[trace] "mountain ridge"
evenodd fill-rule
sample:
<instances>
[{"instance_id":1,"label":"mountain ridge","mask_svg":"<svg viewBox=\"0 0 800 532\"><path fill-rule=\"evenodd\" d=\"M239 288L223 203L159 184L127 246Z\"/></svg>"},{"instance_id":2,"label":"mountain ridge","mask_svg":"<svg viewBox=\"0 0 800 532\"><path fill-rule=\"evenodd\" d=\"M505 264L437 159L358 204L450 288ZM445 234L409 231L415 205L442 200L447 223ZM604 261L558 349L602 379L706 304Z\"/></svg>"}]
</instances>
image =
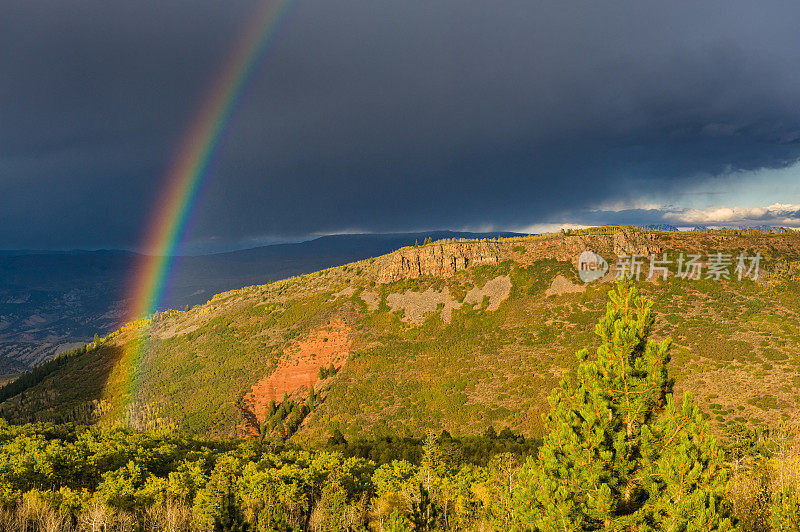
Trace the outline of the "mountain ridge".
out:
<instances>
[{"instance_id":1,"label":"mountain ridge","mask_svg":"<svg viewBox=\"0 0 800 532\"><path fill-rule=\"evenodd\" d=\"M674 337L673 368L677 391L692 390L719 433L778 420L798 404L794 389L798 366L800 309L798 283L799 235L730 231L699 233L668 233L625 228L601 228L555 235L490 240L448 241L405 247L388 254L268 284L226 292L188 310L159 312L149 319L149 351L134 371L138 383L132 391L127 382L126 353L142 324L130 324L26 390L0 404L0 412L12 419L114 423L122 421L137 427L155 426L196 433L283 436L311 440L323 439L334 429L346 434L419 434L428 429L475 434L493 423L531 436L539 433L547 396L562 376L574 368L574 350L595 345L591 326L602 311L612 275L587 285L577 277L578 255L587 248L610 259L617 254L710 253L721 251L763 255L763 270L760 280L692 281L675 277L640 282L642 291L656 300L657 337ZM84 389L74 390L79 377Z\"/></svg>"}]
</instances>

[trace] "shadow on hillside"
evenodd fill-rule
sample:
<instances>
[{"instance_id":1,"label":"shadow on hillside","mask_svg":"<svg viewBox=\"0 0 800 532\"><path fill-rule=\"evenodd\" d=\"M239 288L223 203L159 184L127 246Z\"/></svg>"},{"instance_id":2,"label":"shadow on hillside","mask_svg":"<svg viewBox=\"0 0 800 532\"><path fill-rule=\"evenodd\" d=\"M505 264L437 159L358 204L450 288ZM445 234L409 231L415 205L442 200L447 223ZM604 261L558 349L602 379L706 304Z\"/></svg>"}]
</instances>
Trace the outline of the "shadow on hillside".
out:
<instances>
[{"instance_id":1,"label":"shadow on hillside","mask_svg":"<svg viewBox=\"0 0 800 532\"><path fill-rule=\"evenodd\" d=\"M107 412L115 391L119 391L124 384L121 380L120 364L125 356L125 346L113 345L101 345L83 352L71 352L41 365L0 389L0 416L15 424L39 422L90 424L96 422L103 413Z\"/></svg>"}]
</instances>

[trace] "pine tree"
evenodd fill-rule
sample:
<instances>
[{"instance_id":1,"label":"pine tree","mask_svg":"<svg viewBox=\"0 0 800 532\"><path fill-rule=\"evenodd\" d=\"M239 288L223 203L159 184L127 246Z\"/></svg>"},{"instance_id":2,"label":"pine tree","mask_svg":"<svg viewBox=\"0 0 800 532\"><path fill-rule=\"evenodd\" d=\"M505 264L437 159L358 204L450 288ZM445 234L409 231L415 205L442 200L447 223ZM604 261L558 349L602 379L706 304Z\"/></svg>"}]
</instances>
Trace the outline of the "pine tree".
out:
<instances>
[{"instance_id":1,"label":"pine tree","mask_svg":"<svg viewBox=\"0 0 800 532\"><path fill-rule=\"evenodd\" d=\"M200 529L209 532L244 532L250 530L241 508L241 499L237 489L236 480L241 470L232 456L224 456L218 461L205 486L200 490L195 498L194 509Z\"/></svg>"},{"instance_id":2,"label":"pine tree","mask_svg":"<svg viewBox=\"0 0 800 532\"><path fill-rule=\"evenodd\" d=\"M428 491L421 482L419 485L419 493L420 491L419 501L412 502L411 519L415 532L428 532L436 529L436 521L438 514L438 508L431 499Z\"/></svg>"},{"instance_id":3,"label":"pine tree","mask_svg":"<svg viewBox=\"0 0 800 532\"><path fill-rule=\"evenodd\" d=\"M538 456L529 458L522 470L515 497L519 524L522 529L545 530L731 530L726 510L721 504L727 483L721 455L699 412L687 394L679 407L672 400L672 382L667 375L670 341L658 343L648 340L654 321L651 310L652 301L642 298L634 286L621 281L611 293L605 316L598 323L595 330L602 342L594 358L584 349L576 354L579 362L575 379L565 378L550 397L551 410L545 417L547 432Z\"/></svg>"},{"instance_id":4,"label":"pine tree","mask_svg":"<svg viewBox=\"0 0 800 532\"><path fill-rule=\"evenodd\" d=\"M317 397L315 390L313 386L311 386L310 389L307 399L306 405L308 406L309 410L313 409L314 405L316 401Z\"/></svg>"}]
</instances>

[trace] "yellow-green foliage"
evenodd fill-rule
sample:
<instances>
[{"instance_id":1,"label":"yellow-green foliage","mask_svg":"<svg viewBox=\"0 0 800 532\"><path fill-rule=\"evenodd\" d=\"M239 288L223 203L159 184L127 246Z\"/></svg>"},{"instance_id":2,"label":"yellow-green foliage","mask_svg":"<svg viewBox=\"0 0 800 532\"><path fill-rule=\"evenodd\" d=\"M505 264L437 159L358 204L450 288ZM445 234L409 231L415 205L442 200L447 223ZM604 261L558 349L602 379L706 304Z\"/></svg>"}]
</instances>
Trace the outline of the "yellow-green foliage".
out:
<instances>
[{"instance_id":1,"label":"yellow-green foliage","mask_svg":"<svg viewBox=\"0 0 800 532\"><path fill-rule=\"evenodd\" d=\"M505 528L511 524L508 502L514 469L531 449L517 442L518 437L501 433L461 441L444 434L417 441L398 442L380 463L353 455L358 449L382 447L383 442L338 443L335 449L305 449L290 445L249 440L209 440L195 437L150 434L128 430L37 424L10 426L0 419L0 529L64 531L87 530L160 530L210 532L220 530L328 530L377 529L392 522L394 527L408 525L413 518L411 507L422 499L420 485L424 485L426 503L436 509L433 530L459 530L494 527ZM399 457L410 451L412 461Z\"/></svg>"}]
</instances>

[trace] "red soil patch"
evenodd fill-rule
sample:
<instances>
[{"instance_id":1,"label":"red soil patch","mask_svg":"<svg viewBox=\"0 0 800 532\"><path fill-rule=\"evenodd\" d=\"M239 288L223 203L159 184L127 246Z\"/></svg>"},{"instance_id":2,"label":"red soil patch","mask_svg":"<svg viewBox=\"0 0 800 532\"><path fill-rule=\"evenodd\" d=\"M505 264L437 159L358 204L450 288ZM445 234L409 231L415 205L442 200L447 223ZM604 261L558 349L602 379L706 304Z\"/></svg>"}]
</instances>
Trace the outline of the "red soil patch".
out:
<instances>
[{"instance_id":1,"label":"red soil patch","mask_svg":"<svg viewBox=\"0 0 800 532\"><path fill-rule=\"evenodd\" d=\"M243 398L247 409L260 422L264 421L270 401L275 400L277 404L287 395L291 395L302 390L302 396L306 396L311 387L319 382L319 368L329 367L332 362L337 370L343 365L349 354L351 343L351 329L342 319L332 320L329 325L312 332L306 339L295 344L286 350L282 359L274 371L253 386L251 391Z\"/></svg>"}]
</instances>

